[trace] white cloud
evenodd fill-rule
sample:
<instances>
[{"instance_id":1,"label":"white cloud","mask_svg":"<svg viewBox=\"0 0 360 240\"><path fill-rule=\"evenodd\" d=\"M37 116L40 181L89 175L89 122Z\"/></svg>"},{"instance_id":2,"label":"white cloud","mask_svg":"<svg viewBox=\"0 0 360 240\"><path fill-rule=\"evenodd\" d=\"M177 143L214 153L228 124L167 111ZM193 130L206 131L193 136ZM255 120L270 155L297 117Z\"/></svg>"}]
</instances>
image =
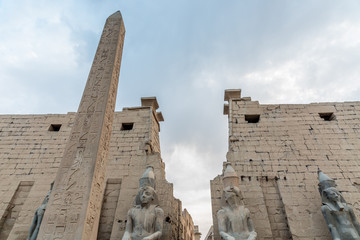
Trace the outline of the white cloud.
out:
<instances>
[{"instance_id":1,"label":"white cloud","mask_svg":"<svg viewBox=\"0 0 360 240\"><path fill-rule=\"evenodd\" d=\"M264 56L264 60L258 64L262 67L254 66L253 70L244 71L230 64L221 70L220 72L209 68L215 79L225 79L223 86L234 86L231 88L242 88L246 95L250 93L254 100L260 100L260 103L305 103L323 101L335 101L356 100L360 87L360 71L356 66L360 59L360 22L348 23L350 22L342 22L344 23L331 25L319 32L314 36L306 37L301 41L292 46L286 46L272 51L272 56Z\"/></svg>"},{"instance_id":2,"label":"white cloud","mask_svg":"<svg viewBox=\"0 0 360 240\"><path fill-rule=\"evenodd\" d=\"M41 1L32 3L26 1L21 3L5 2L0 11L1 15L0 20L0 30L1 34L0 43L0 82L2 93L0 97L1 104L0 108L0 112L5 113L29 113L52 112L59 112L74 111L78 102L73 100L81 98L69 96L78 83L74 84L65 84L73 81L77 74L82 73L83 69L78 66L76 48L79 43L75 42L71 38L72 30L63 22L62 13L66 7L65 1L62 5L50 4L45 4ZM74 109L64 106L73 101ZM83 81L86 81L86 74L83 73ZM82 90L80 89L76 91L80 96ZM66 92L62 91L63 88Z\"/></svg>"}]
</instances>

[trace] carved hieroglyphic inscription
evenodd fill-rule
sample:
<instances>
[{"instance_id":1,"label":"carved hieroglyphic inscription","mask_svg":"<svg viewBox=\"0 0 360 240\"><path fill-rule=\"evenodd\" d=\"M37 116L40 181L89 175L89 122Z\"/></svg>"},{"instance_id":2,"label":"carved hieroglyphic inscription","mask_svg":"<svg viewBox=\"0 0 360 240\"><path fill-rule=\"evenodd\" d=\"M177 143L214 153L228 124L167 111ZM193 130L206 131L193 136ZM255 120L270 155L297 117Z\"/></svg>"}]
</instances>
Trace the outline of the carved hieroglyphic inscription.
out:
<instances>
[{"instance_id":1,"label":"carved hieroglyphic inscription","mask_svg":"<svg viewBox=\"0 0 360 240\"><path fill-rule=\"evenodd\" d=\"M116 99L117 89L125 30L120 12L116 12L107 19L82 98L71 134L55 181L55 185L42 224L39 235L39 239L96 239L97 229L97 223L99 219L105 180L105 169L108 152Z\"/></svg>"}]
</instances>

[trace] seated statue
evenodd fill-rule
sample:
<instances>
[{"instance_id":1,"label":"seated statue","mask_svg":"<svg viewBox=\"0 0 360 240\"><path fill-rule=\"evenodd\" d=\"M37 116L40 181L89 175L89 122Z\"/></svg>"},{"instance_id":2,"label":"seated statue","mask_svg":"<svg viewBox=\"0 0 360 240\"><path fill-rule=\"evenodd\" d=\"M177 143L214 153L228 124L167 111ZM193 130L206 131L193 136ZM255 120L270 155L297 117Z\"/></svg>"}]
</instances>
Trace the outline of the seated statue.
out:
<instances>
[{"instance_id":1,"label":"seated statue","mask_svg":"<svg viewBox=\"0 0 360 240\"><path fill-rule=\"evenodd\" d=\"M356 218L353 210L351 206L346 203L340 192L336 189L336 185L334 180L330 178L319 170L318 174L319 176L319 189L322 199L322 204L321 210L323 214L329 229L334 240L360 240L360 226Z\"/></svg>"},{"instance_id":2,"label":"seated statue","mask_svg":"<svg viewBox=\"0 0 360 240\"><path fill-rule=\"evenodd\" d=\"M248 209L244 207L242 196L239 188L232 185L238 185L238 178L234 170L229 163L227 164L223 180L225 187L223 192L224 196L225 203L223 207L217 212L217 217L218 223L219 233L222 239L229 240L255 240L257 235L254 229L253 223L250 217L250 213Z\"/></svg>"},{"instance_id":3,"label":"seated statue","mask_svg":"<svg viewBox=\"0 0 360 240\"><path fill-rule=\"evenodd\" d=\"M36 240L41 224L46 208L48 201L49 201L49 197L53 187L54 182L52 182L51 185L50 189L44 199L41 205L35 212L32 223L30 227L30 228L28 236L26 240Z\"/></svg>"},{"instance_id":4,"label":"seated statue","mask_svg":"<svg viewBox=\"0 0 360 240\"><path fill-rule=\"evenodd\" d=\"M157 205L156 206L157 198L155 188L155 180L153 171L153 167L148 167L140 180L140 187L137 195L135 199L135 206L128 211L127 216L126 228L122 240L152 240L159 239L162 235L163 224L164 214L163 210Z\"/></svg>"}]
</instances>

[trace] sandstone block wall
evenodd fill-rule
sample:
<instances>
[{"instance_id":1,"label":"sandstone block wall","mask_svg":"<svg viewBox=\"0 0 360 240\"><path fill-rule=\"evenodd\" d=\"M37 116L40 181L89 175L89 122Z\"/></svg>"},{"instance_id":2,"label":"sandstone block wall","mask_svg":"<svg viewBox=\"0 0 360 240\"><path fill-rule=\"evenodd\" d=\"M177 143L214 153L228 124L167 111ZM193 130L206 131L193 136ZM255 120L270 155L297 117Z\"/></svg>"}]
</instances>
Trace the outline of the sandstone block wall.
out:
<instances>
[{"instance_id":1,"label":"sandstone block wall","mask_svg":"<svg viewBox=\"0 0 360 240\"><path fill-rule=\"evenodd\" d=\"M36 208L40 206L50 187L50 183L54 180L70 130L74 116L73 112L66 115L4 115L0 116L0 174L1 181L0 188L0 211L1 221L7 218L7 209L12 207L12 199L17 199L17 192L25 182L32 183L32 187L23 202L21 209L9 231L7 239L26 239L27 234ZM51 124L62 124L60 131L49 131Z\"/></svg>"},{"instance_id":2,"label":"sandstone block wall","mask_svg":"<svg viewBox=\"0 0 360 240\"><path fill-rule=\"evenodd\" d=\"M205 236L205 240L213 240L214 238L214 230L212 225L208 231L207 235Z\"/></svg>"},{"instance_id":3,"label":"sandstone block wall","mask_svg":"<svg viewBox=\"0 0 360 240\"><path fill-rule=\"evenodd\" d=\"M181 230L182 234L181 239L186 240L195 240L195 227L197 227L193 225L193 221L191 216L188 212L187 209L184 209L182 213L182 228Z\"/></svg>"},{"instance_id":4,"label":"sandstone block wall","mask_svg":"<svg viewBox=\"0 0 360 240\"><path fill-rule=\"evenodd\" d=\"M28 115L0 115L0 239L26 239L35 210L40 206L50 187L50 183L54 180L75 118L76 112L66 114ZM131 208L139 186L139 180L147 165L151 165L155 168L156 182L156 188L159 199L159 204L165 213L164 232L162 239L181 239L183 229L188 229L181 225L190 221L183 221L181 201L173 197L173 185L165 180L165 167L160 154L159 133L160 129L159 116L152 106L143 106L134 108L126 108L121 112L115 113L106 174L106 183L98 232L98 239L104 240L109 239L121 239L124 231L127 211ZM190 223L193 229L192 219Z\"/></svg>"},{"instance_id":5,"label":"sandstone block wall","mask_svg":"<svg viewBox=\"0 0 360 240\"><path fill-rule=\"evenodd\" d=\"M245 199L245 203L251 212L256 230L260 239L332 239L321 212L321 201L318 189L317 169L320 169L335 180L346 201L353 206L358 219L360 219L360 161L360 102L326 103L296 104L261 104L248 98L230 97L228 107L225 112L229 115L229 150L227 154L227 161L231 162L240 178L241 189ZM217 176L211 183L211 189L215 239L219 239L216 217L216 212L220 208L222 192L221 176Z\"/></svg>"}]
</instances>

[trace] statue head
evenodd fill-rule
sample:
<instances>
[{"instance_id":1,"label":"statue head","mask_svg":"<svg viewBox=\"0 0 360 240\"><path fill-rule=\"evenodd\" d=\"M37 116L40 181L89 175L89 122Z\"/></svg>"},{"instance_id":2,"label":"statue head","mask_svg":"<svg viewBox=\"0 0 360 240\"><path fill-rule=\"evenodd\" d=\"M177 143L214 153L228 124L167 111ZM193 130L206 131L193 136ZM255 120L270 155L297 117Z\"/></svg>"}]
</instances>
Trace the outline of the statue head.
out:
<instances>
[{"instance_id":1,"label":"statue head","mask_svg":"<svg viewBox=\"0 0 360 240\"><path fill-rule=\"evenodd\" d=\"M227 162L225 164L223 176L223 182L224 186L223 190L222 205L225 207L226 203L232 205L240 205L243 198L240 191L239 184L239 179L234 169L232 168L231 163Z\"/></svg>"},{"instance_id":2,"label":"statue head","mask_svg":"<svg viewBox=\"0 0 360 240\"><path fill-rule=\"evenodd\" d=\"M139 180L140 189L141 188L147 186L151 186L154 190L155 188L155 179L154 168L151 166L147 166L145 171L142 176Z\"/></svg>"},{"instance_id":3,"label":"statue head","mask_svg":"<svg viewBox=\"0 0 360 240\"><path fill-rule=\"evenodd\" d=\"M239 188L235 186L229 186L224 189L224 198L225 202L230 203L228 204L233 204L240 205L243 198Z\"/></svg>"},{"instance_id":4,"label":"statue head","mask_svg":"<svg viewBox=\"0 0 360 240\"><path fill-rule=\"evenodd\" d=\"M346 208L346 202L341 193L334 187L329 187L322 192L322 202L325 203L337 203L337 204L340 208L341 209Z\"/></svg>"},{"instance_id":5,"label":"statue head","mask_svg":"<svg viewBox=\"0 0 360 240\"><path fill-rule=\"evenodd\" d=\"M155 176L153 170L154 170L152 166L147 166L146 170L145 171L139 181L139 185L140 185L137 196L136 195L135 201L135 205L143 205L149 203L158 204L158 200L157 195L155 189Z\"/></svg>"},{"instance_id":6,"label":"statue head","mask_svg":"<svg viewBox=\"0 0 360 240\"><path fill-rule=\"evenodd\" d=\"M324 190L331 187L335 188L336 186L336 184L334 180L329 177L319 169L318 170L318 177L319 183L318 185L320 194L322 194L323 190Z\"/></svg>"},{"instance_id":7,"label":"statue head","mask_svg":"<svg viewBox=\"0 0 360 240\"><path fill-rule=\"evenodd\" d=\"M45 204L46 205L48 203L49 199L50 192L48 192L48 193L45 197L42 203L44 205Z\"/></svg>"},{"instance_id":8,"label":"statue head","mask_svg":"<svg viewBox=\"0 0 360 240\"><path fill-rule=\"evenodd\" d=\"M338 202L342 200L341 199L342 196L338 190L334 187L330 187L328 188L324 190L323 189L323 193L324 197L325 197L330 200L334 202Z\"/></svg>"},{"instance_id":9,"label":"statue head","mask_svg":"<svg viewBox=\"0 0 360 240\"><path fill-rule=\"evenodd\" d=\"M319 185L318 183L319 189L319 191L321 195L322 201L323 204L334 203L346 203L343 197L339 191L337 190L335 181L329 177L325 174L319 169L318 171Z\"/></svg>"},{"instance_id":10,"label":"statue head","mask_svg":"<svg viewBox=\"0 0 360 240\"><path fill-rule=\"evenodd\" d=\"M140 202L143 204L151 203L154 200L156 192L153 188L149 186L145 186L145 187L139 189L139 193L138 194L140 198Z\"/></svg>"},{"instance_id":11,"label":"statue head","mask_svg":"<svg viewBox=\"0 0 360 240\"><path fill-rule=\"evenodd\" d=\"M42 205L46 207L47 204L49 200L51 192L52 192L53 186L55 181L54 180L51 184L50 189L44 199L42 203Z\"/></svg>"},{"instance_id":12,"label":"statue head","mask_svg":"<svg viewBox=\"0 0 360 240\"><path fill-rule=\"evenodd\" d=\"M226 162L225 165L223 176L223 180L224 188L228 187L229 186L239 186L239 179L235 171L232 167L230 162Z\"/></svg>"}]
</instances>

